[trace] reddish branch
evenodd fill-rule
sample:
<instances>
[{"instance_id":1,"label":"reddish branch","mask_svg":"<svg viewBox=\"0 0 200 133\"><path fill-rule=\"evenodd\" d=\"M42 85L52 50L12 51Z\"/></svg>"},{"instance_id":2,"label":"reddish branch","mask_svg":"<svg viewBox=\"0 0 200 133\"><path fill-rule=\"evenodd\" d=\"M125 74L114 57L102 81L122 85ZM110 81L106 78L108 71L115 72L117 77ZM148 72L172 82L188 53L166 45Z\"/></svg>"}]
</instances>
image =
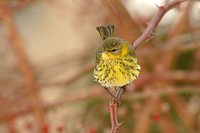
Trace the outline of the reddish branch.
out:
<instances>
[{"instance_id":1,"label":"reddish branch","mask_svg":"<svg viewBox=\"0 0 200 133\"><path fill-rule=\"evenodd\" d=\"M151 20L148 26L142 35L137 39L136 40L133 44L133 49L137 49L137 47L145 41L149 39L151 39L151 37L156 28L163 17L169 10L177 6L185 0L178 0L176 1L170 2L163 6L160 6L158 11L155 15ZM119 130L119 126L122 125L118 123L117 118L117 109L118 105L117 102L113 101L112 101L109 107L109 109L111 121L112 126L111 133L115 133ZM120 102L121 100L121 98L124 92L124 90L123 88L119 88L116 93L117 99L118 97Z\"/></svg>"},{"instance_id":2,"label":"reddish branch","mask_svg":"<svg viewBox=\"0 0 200 133\"><path fill-rule=\"evenodd\" d=\"M109 109L108 109L110 113L111 125L112 123L111 133L115 133L119 131L119 128L121 124L123 124L123 122L121 123L118 123L117 116L117 107L118 107L120 103L119 103L114 100L110 103ZM122 95L123 95L125 91L125 87L122 87L118 88L118 89L116 93L116 95L115 95L119 102L120 100L121 102Z\"/></svg>"},{"instance_id":3,"label":"reddish branch","mask_svg":"<svg viewBox=\"0 0 200 133\"><path fill-rule=\"evenodd\" d=\"M118 104L114 101L113 100L109 107L110 117L112 126L111 131L111 133L114 133L118 131L119 129L120 124L119 124L116 115L117 117L117 108Z\"/></svg>"},{"instance_id":4,"label":"reddish branch","mask_svg":"<svg viewBox=\"0 0 200 133\"><path fill-rule=\"evenodd\" d=\"M179 5L181 5L179 4L183 2L186 0L178 0L170 2L163 6L158 7L159 9L158 11L151 20L149 24L146 29L140 37L133 42L133 45L134 49L137 49L139 45L143 43L145 41L151 39L151 38L153 35L156 28L163 17L169 10Z\"/></svg>"}]
</instances>

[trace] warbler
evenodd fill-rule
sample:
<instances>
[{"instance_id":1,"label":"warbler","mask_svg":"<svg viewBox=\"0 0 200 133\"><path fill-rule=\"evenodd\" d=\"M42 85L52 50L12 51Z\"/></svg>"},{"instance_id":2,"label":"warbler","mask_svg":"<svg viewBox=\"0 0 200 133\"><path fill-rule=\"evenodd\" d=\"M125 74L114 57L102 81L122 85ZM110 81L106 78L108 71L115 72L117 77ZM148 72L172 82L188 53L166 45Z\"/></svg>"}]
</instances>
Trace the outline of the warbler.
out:
<instances>
[{"instance_id":1,"label":"warbler","mask_svg":"<svg viewBox=\"0 0 200 133\"><path fill-rule=\"evenodd\" d=\"M101 38L102 42L102 46L100 46L96 53L96 65L94 71L94 75L95 81L99 82L105 89L115 87L115 88L122 87L127 85L137 78L140 72L141 66L137 63L137 59L133 49L129 46L129 44L126 40L122 39L119 37L115 36L115 28L112 24L107 26L103 26L97 27L96 28Z\"/></svg>"}]
</instances>

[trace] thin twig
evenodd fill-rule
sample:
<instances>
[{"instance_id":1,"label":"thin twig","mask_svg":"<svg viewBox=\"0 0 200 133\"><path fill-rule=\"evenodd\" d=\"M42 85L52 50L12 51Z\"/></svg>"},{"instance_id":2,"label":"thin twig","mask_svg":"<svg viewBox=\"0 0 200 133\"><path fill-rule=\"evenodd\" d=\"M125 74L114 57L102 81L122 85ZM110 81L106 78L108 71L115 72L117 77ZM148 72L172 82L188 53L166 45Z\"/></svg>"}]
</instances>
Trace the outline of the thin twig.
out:
<instances>
[{"instance_id":1,"label":"thin twig","mask_svg":"<svg viewBox=\"0 0 200 133\"><path fill-rule=\"evenodd\" d=\"M181 5L179 4L183 2L186 0L178 0L170 2L163 6L158 7L159 9L158 11L151 20L148 26L141 36L132 43L134 44L132 44L134 49L137 49L139 45L140 45L145 41L151 39L151 38L153 35L156 28L163 17L169 10L179 5Z\"/></svg>"},{"instance_id":2,"label":"thin twig","mask_svg":"<svg viewBox=\"0 0 200 133\"><path fill-rule=\"evenodd\" d=\"M112 102L109 107L110 116L112 128L111 129L111 133L116 133L119 129L119 124L117 118L117 106L118 106L117 102L113 101Z\"/></svg>"}]
</instances>

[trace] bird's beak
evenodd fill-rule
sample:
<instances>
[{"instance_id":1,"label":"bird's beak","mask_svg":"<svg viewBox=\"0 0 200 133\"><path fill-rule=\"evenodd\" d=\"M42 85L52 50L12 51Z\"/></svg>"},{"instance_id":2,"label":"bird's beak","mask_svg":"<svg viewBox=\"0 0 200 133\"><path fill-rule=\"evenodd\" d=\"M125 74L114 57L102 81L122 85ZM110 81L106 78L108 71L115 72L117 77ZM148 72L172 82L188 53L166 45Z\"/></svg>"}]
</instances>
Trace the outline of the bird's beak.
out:
<instances>
[{"instance_id":1,"label":"bird's beak","mask_svg":"<svg viewBox=\"0 0 200 133\"><path fill-rule=\"evenodd\" d=\"M96 52L99 54L101 54L105 52L104 50L100 50Z\"/></svg>"}]
</instances>

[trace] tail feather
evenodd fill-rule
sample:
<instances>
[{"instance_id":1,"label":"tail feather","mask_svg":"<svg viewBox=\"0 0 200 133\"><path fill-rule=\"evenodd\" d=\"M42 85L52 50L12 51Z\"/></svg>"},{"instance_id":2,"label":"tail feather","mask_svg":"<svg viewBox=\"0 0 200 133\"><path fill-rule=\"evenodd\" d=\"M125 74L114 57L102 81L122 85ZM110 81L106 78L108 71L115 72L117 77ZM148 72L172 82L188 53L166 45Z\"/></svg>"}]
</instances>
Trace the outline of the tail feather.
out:
<instances>
[{"instance_id":1,"label":"tail feather","mask_svg":"<svg viewBox=\"0 0 200 133\"><path fill-rule=\"evenodd\" d=\"M101 39L104 40L109 37L114 37L115 33L115 29L114 25L110 25L106 26L102 26L96 27L97 30L100 35Z\"/></svg>"}]
</instances>

